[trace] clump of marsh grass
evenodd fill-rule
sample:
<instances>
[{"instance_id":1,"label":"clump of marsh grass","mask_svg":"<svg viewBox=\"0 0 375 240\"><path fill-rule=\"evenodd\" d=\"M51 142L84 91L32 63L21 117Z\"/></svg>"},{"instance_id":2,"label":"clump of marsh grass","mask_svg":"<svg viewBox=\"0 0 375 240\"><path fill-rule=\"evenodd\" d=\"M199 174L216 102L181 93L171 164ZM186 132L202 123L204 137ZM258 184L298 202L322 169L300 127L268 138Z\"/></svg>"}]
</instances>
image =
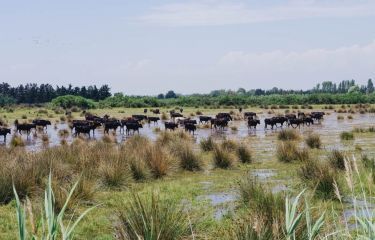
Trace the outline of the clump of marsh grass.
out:
<instances>
[{"instance_id":1,"label":"clump of marsh grass","mask_svg":"<svg viewBox=\"0 0 375 240\"><path fill-rule=\"evenodd\" d=\"M232 126L230 127L232 132L238 132L238 128L236 126Z\"/></svg>"},{"instance_id":2,"label":"clump of marsh grass","mask_svg":"<svg viewBox=\"0 0 375 240\"><path fill-rule=\"evenodd\" d=\"M253 214L252 218L256 220L260 220L262 225L261 229L266 229L271 230L272 236L277 238L282 236L282 224L284 221L285 205L285 201L284 197L281 193L275 194L271 191L263 186L254 178L248 175L239 182L239 191L241 200L249 209ZM262 233L263 231L256 227L258 234Z\"/></svg>"},{"instance_id":3,"label":"clump of marsh grass","mask_svg":"<svg viewBox=\"0 0 375 240\"><path fill-rule=\"evenodd\" d=\"M164 149L156 145L148 146L145 150L144 157L145 161L149 167L154 178L161 178L166 175L174 168L175 162L171 155Z\"/></svg>"},{"instance_id":4,"label":"clump of marsh grass","mask_svg":"<svg viewBox=\"0 0 375 240\"><path fill-rule=\"evenodd\" d=\"M236 153L239 159L242 163L251 163L253 160L252 154L250 150L246 145L242 143L242 144L239 145L236 151Z\"/></svg>"},{"instance_id":5,"label":"clump of marsh grass","mask_svg":"<svg viewBox=\"0 0 375 240\"><path fill-rule=\"evenodd\" d=\"M164 112L162 112L161 116L161 120L164 120L162 121L168 120L168 115Z\"/></svg>"},{"instance_id":6,"label":"clump of marsh grass","mask_svg":"<svg viewBox=\"0 0 375 240\"><path fill-rule=\"evenodd\" d=\"M303 165L298 172L299 177L309 186L314 190L315 195L319 198L326 199L330 199L334 200L337 199L336 191L337 187L336 178L337 177L335 171L326 164L317 161L307 160Z\"/></svg>"},{"instance_id":7,"label":"clump of marsh grass","mask_svg":"<svg viewBox=\"0 0 375 240\"><path fill-rule=\"evenodd\" d=\"M46 134L42 134L41 138L44 145L45 143L45 145L49 144L49 136Z\"/></svg>"},{"instance_id":8,"label":"clump of marsh grass","mask_svg":"<svg viewBox=\"0 0 375 240\"><path fill-rule=\"evenodd\" d=\"M138 181L142 181L147 179L150 175L149 169L148 168L146 164L143 160L134 158L131 158L129 161L129 170L131 175L134 180Z\"/></svg>"},{"instance_id":9,"label":"clump of marsh grass","mask_svg":"<svg viewBox=\"0 0 375 240\"><path fill-rule=\"evenodd\" d=\"M192 171L197 171L202 169L202 162L200 158L197 154L193 149L190 143L188 143L185 141L179 141L177 142L171 146L171 151L172 153L177 159L181 168L185 170Z\"/></svg>"},{"instance_id":10,"label":"clump of marsh grass","mask_svg":"<svg viewBox=\"0 0 375 240\"><path fill-rule=\"evenodd\" d=\"M236 151L236 150L238 147L238 143L235 141L230 139L227 139L223 140L221 144L220 144L222 149L232 152Z\"/></svg>"},{"instance_id":11,"label":"clump of marsh grass","mask_svg":"<svg viewBox=\"0 0 375 240\"><path fill-rule=\"evenodd\" d=\"M298 133L294 130L290 129L285 129L281 130L278 134L278 139L284 141L294 140L298 140L300 137Z\"/></svg>"},{"instance_id":12,"label":"clump of marsh grass","mask_svg":"<svg viewBox=\"0 0 375 240\"><path fill-rule=\"evenodd\" d=\"M313 133L309 134L305 140L305 142L307 145L308 146L312 149L317 148L315 149L320 149L322 144L320 137L318 134L314 134Z\"/></svg>"},{"instance_id":13,"label":"clump of marsh grass","mask_svg":"<svg viewBox=\"0 0 375 240\"><path fill-rule=\"evenodd\" d=\"M337 120L343 120L345 118L341 115L338 115L337 118Z\"/></svg>"},{"instance_id":14,"label":"clump of marsh grass","mask_svg":"<svg viewBox=\"0 0 375 240\"><path fill-rule=\"evenodd\" d=\"M354 140L354 134L351 132L343 131L340 135L340 139L343 140Z\"/></svg>"},{"instance_id":15,"label":"clump of marsh grass","mask_svg":"<svg viewBox=\"0 0 375 240\"><path fill-rule=\"evenodd\" d=\"M304 148L300 149L298 148L296 143L291 141L286 141L278 144L277 148L276 155L279 161L289 163L289 162L298 161L304 161L308 159L309 158L309 154L308 150Z\"/></svg>"},{"instance_id":16,"label":"clump of marsh grass","mask_svg":"<svg viewBox=\"0 0 375 240\"><path fill-rule=\"evenodd\" d=\"M167 240L182 239L189 235L189 221L187 216L181 207L176 202L159 198L159 194L153 193L144 197L142 197L137 194L133 194L131 200L125 204L118 212L119 223L116 226L117 237L122 240L135 239L141 239L156 240L160 239Z\"/></svg>"},{"instance_id":17,"label":"clump of marsh grass","mask_svg":"<svg viewBox=\"0 0 375 240\"><path fill-rule=\"evenodd\" d=\"M117 141L117 140L115 136L113 135L108 134L104 134L102 138L102 140L103 142L109 144L118 142Z\"/></svg>"},{"instance_id":18,"label":"clump of marsh grass","mask_svg":"<svg viewBox=\"0 0 375 240\"><path fill-rule=\"evenodd\" d=\"M17 135L19 134L14 134L11 139L10 144L10 146L15 147L24 147L25 145L25 143L21 136Z\"/></svg>"},{"instance_id":19,"label":"clump of marsh grass","mask_svg":"<svg viewBox=\"0 0 375 240\"><path fill-rule=\"evenodd\" d=\"M68 137L69 135L70 134L68 129L60 129L58 132L59 137L64 138Z\"/></svg>"},{"instance_id":20,"label":"clump of marsh grass","mask_svg":"<svg viewBox=\"0 0 375 240\"><path fill-rule=\"evenodd\" d=\"M207 137L209 138L203 139L200 141L200 148L203 149L201 150L206 152L210 151L213 151L215 146L215 143L211 136Z\"/></svg>"},{"instance_id":21,"label":"clump of marsh grass","mask_svg":"<svg viewBox=\"0 0 375 240\"><path fill-rule=\"evenodd\" d=\"M344 170L345 170L345 156L343 152L336 149L335 149L331 151L328 156L328 160L330 164L333 169Z\"/></svg>"},{"instance_id":22,"label":"clump of marsh grass","mask_svg":"<svg viewBox=\"0 0 375 240\"><path fill-rule=\"evenodd\" d=\"M225 147L217 145L214 147L213 154L213 158L215 167L219 168L226 169L233 167L235 162L235 159L232 153L228 151Z\"/></svg>"},{"instance_id":23,"label":"clump of marsh grass","mask_svg":"<svg viewBox=\"0 0 375 240\"><path fill-rule=\"evenodd\" d=\"M101 163L100 170L101 181L103 185L104 185L111 188L120 188L128 184L131 178L129 174L128 163L126 159L123 154L119 153L116 153L109 156L106 161Z\"/></svg>"}]
</instances>

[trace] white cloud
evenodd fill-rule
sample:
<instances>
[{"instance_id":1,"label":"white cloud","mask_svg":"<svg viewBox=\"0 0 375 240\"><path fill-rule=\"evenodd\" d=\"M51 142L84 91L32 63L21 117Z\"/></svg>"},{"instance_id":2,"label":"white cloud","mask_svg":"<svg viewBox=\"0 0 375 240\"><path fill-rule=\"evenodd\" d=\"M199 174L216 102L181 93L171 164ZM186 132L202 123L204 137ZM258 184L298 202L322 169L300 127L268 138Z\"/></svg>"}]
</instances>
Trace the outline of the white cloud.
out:
<instances>
[{"instance_id":1,"label":"white cloud","mask_svg":"<svg viewBox=\"0 0 375 240\"><path fill-rule=\"evenodd\" d=\"M143 23L167 26L202 26L219 25L242 24L285 20L311 18L334 17L349 17L375 15L375 1L357 0L347 0L342 1L334 0L330 1L318 0L288 0L282 4L272 5L266 4L261 6L244 2L222 1L193 1L181 3L167 4L155 8L149 13L139 17L137 20Z\"/></svg>"}]
</instances>

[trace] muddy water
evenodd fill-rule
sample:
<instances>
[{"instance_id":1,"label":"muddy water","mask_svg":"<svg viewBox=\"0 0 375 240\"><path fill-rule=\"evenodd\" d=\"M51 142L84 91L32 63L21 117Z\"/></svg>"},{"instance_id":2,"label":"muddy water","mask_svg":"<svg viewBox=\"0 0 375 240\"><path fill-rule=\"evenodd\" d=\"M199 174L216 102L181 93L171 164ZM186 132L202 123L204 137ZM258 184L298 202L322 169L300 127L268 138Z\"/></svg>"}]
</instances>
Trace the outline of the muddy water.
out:
<instances>
[{"instance_id":1,"label":"muddy water","mask_svg":"<svg viewBox=\"0 0 375 240\"><path fill-rule=\"evenodd\" d=\"M247 139L251 141L251 144L254 150L264 153L267 157L267 154L272 155L276 145L276 134L281 129L280 127L273 130L269 129L264 129L264 118L273 116L268 114L264 114L260 116L261 123L256 130L248 130L247 126L245 121L232 121L227 129L223 131L217 131L205 128L199 128L196 132L194 137L198 143L203 138L211 136L215 139L221 139L225 138L232 139ZM343 148L348 147L340 140L339 136L342 131L350 131L356 127L363 127L375 126L375 114L354 114L352 120L346 118L343 120L337 120L337 115L347 116L347 114L341 114L331 113L330 115L326 115L324 119L319 123L309 126L302 127L298 129L303 135L312 131L319 134L324 144L328 148ZM54 126L49 126L46 133L49 137L49 146L55 146L60 144L62 138L59 136L58 131L64 129L70 130L67 124L63 123L59 123ZM22 137L26 144L28 150L35 151L43 148L43 142L41 138L43 132L37 132L36 135L32 134L28 137L24 134ZM141 130L139 135L146 136L152 140L157 139L157 133L154 132L155 128L160 128L163 132L164 128L164 124L160 122L157 124L145 124ZM103 128L98 128L96 132L88 141L100 140L103 136ZM122 142L132 136L127 136L118 132L115 135L117 142ZM360 144L365 146L369 144L368 138L354 139L354 144ZM71 133L66 139L68 143L72 142L74 138ZM6 144L0 138L0 144L7 145L11 141L9 136ZM236 127L238 131L232 131L230 127Z\"/></svg>"}]
</instances>

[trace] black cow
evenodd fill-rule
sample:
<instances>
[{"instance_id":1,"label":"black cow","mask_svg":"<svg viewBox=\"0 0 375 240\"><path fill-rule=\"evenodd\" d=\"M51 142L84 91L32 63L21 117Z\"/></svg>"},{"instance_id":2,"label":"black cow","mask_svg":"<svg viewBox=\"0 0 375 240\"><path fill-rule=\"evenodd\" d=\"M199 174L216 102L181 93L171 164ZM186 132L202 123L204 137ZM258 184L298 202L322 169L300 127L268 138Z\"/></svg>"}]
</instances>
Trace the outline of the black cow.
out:
<instances>
[{"instance_id":1,"label":"black cow","mask_svg":"<svg viewBox=\"0 0 375 240\"><path fill-rule=\"evenodd\" d=\"M216 116L217 119L226 119L227 121L231 121L233 120L230 114L228 113L218 113Z\"/></svg>"},{"instance_id":2,"label":"black cow","mask_svg":"<svg viewBox=\"0 0 375 240\"><path fill-rule=\"evenodd\" d=\"M102 124L106 121L107 118L108 120L109 116L107 115L106 114L104 118L102 118L88 113L85 115L85 119L88 121L98 122Z\"/></svg>"},{"instance_id":3,"label":"black cow","mask_svg":"<svg viewBox=\"0 0 375 240\"><path fill-rule=\"evenodd\" d=\"M247 119L251 118L252 120L256 115L256 113L254 112L245 112L244 114L244 118Z\"/></svg>"},{"instance_id":4,"label":"black cow","mask_svg":"<svg viewBox=\"0 0 375 240\"><path fill-rule=\"evenodd\" d=\"M144 113L145 115L148 111L148 109L144 109Z\"/></svg>"},{"instance_id":5,"label":"black cow","mask_svg":"<svg viewBox=\"0 0 375 240\"><path fill-rule=\"evenodd\" d=\"M159 117L148 117L148 123L150 124L152 122L155 124L157 124L160 119Z\"/></svg>"},{"instance_id":6,"label":"black cow","mask_svg":"<svg viewBox=\"0 0 375 240\"><path fill-rule=\"evenodd\" d=\"M109 130L114 130L116 133L117 128L120 127L121 127L121 122L117 120L111 120L104 123L104 133L109 133Z\"/></svg>"},{"instance_id":7,"label":"black cow","mask_svg":"<svg viewBox=\"0 0 375 240\"><path fill-rule=\"evenodd\" d=\"M155 114L160 114L160 110L158 109L154 109L150 111L154 112L152 113Z\"/></svg>"},{"instance_id":8,"label":"black cow","mask_svg":"<svg viewBox=\"0 0 375 240\"><path fill-rule=\"evenodd\" d=\"M293 119L289 119L288 124L288 126L292 126L294 128L300 127L301 124L305 124L304 123L303 119L295 118Z\"/></svg>"},{"instance_id":9,"label":"black cow","mask_svg":"<svg viewBox=\"0 0 375 240\"><path fill-rule=\"evenodd\" d=\"M170 114L171 118L183 117L184 116L180 113L172 112Z\"/></svg>"},{"instance_id":10,"label":"black cow","mask_svg":"<svg viewBox=\"0 0 375 240\"><path fill-rule=\"evenodd\" d=\"M77 135L77 127L87 127L91 130L89 131L93 131L93 135L95 135L95 130L102 125L101 123L96 121L78 120L73 120L72 123L71 127L72 131L74 129L76 134L74 135ZM86 132L81 132L84 133Z\"/></svg>"},{"instance_id":11,"label":"black cow","mask_svg":"<svg viewBox=\"0 0 375 240\"><path fill-rule=\"evenodd\" d=\"M213 117L205 116L199 116L199 123L205 123L209 122L212 118Z\"/></svg>"},{"instance_id":12,"label":"black cow","mask_svg":"<svg viewBox=\"0 0 375 240\"><path fill-rule=\"evenodd\" d=\"M192 124L194 125L197 124L197 121L189 118L188 119L178 120L177 123L181 125Z\"/></svg>"},{"instance_id":13,"label":"black cow","mask_svg":"<svg viewBox=\"0 0 375 240\"><path fill-rule=\"evenodd\" d=\"M173 131L177 128L178 128L178 124L173 122L165 122L165 130L169 129Z\"/></svg>"},{"instance_id":14,"label":"black cow","mask_svg":"<svg viewBox=\"0 0 375 240\"><path fill-rule=\"evenodd\" d=\"M272 130L274 127L275 125L276 127L276 119L274 118L267 118L263 121L265 122L265 127L266 129L268 125L270 125Z\"/></svg>"},{"instance_id":15,"label":"black cow","mask_svg":"<svg viewBox=\"0 0 375 240\"><path fill-rule=\"evenodd\" d=\"M189 124L186 124L184 125L185 131L189 131L188 132L193 134L193 136L197 128L196 125L188 123Z\"/></svg>"},{"instance_id":16,"label":"black cow","mask_svg":"<svg viewBox=\"0 0 375 240\"><path fill-rule=\"evenodd\" d=\"M226 118L219 118L221 119L215 118L217 119L211 119L211 130L213 126L215 129L219 128L220 130L224 130L228 125L229 120Z\"/></svg>"},{"instance_id":17,"label":"black cow","mask_svg":"<svg viewBox=\"0 0 375 240\"><path fill-rule=\"evenodd\" d=\"M256 127L259 123L260 125L260 120L252 119L249 118L248 121L248 127L250 130L253 126L254 129L256 129Z\"/></svg>"},{"instance_id":18,"label":"black cow","mask_svg":"<svg viewBox=\"0 0 375 240\"><path fill-rule=\"evenodd\" d=\"M11 129L5 128L0 128L0 136L3 136L4 138L4 142L6 142L6 138L7 134L11 134Z\"/></svg>"},{"instance_id":19,"label":"black cow","mask_svg":"<svg viewBox=\"0 0 375 240\"><path fill-rule=\"evenodd\" d=\"M90 135L92 128L92 126L88 125L79 125L81 126L76 126L75 129L75 136L79 136L82 132L82 134L86 134L90 137L88 138L91 138L91 135Z\"/></svg>"},{"instance_id":20,"label":"black cow","mask_svg":"<svg viewBox=\"0 0 375 240\"><path fill-rule=\"evenodd\" d=\"M32 123L36 125L37 127L39 126L44 128L42 129L47 129L47 126L52 124L51 123L49 120L38 119L34 119Z\"/></svg>"},{"instance_id":21,"label":"black cow","mask_svg":"<svg viewBox=\"0 0 375 240\"><path fill-rule=\"evenodd\" d=\"M309 125L314 124L314 122L312 118L310 117L305 117L304 119L303 117L304 124L305 124L309 126Z\"/></svg>"},{"instance_id":22,"label":"black cow","mask_svg":"<svg viewBox=\"0 0 375 240\"><path fill-rule=\"evenodd\" d=\"M126 128L126 134L129 135L131 130L132 132L133 130L133 134L137 131L139 135L139 129L144 127L141 125L143 124L141 124L137 122L137 123L132 122L128 122L125 124Z\"/></svg>"},{"instance_id":23,"label":"black cow","mask_svg":"<svg viewBox=\"0 0 375 240\"><path fill-rule=\"evenodd\" d=\"M320 121L322 118L323 120L323 116L326 114L323 112L311 112L311 117L312 119Z\"/></svg>"},{"instance_id":24,"label":"black cow","mask_svg":"<svg viewBox=\"0 0 375 240\"><path fill-rule=\"evenodd\" d=\"M286 114L285 116L288 120L292 119L296 119L298 117L294 114Z\"/></svg>"},{"instance_id":25,"label":"black cow","mask_svg":"<svg viewBox=\"0 0 375 240\"><path fill-rule=\"evenodd\" d=\"M22 136L22 131L26 131L28 136L29 135L30 135L31 130L34 129L36 130L36 126L35 124L31 124L27 123L19 124L18 120L15 120L15 125L17 133L18 131Z\"/></svg>"},{"instance_id":26,"label":"black cow","mask_svg":"<svg viewBox=\"0 0 375 240\"><path fill-rule=\"evenodd\" d=\"M139 120L137 121L147 120L148 117L145 115L132 115L132 118Z\"/></svg>"}]
</instances>

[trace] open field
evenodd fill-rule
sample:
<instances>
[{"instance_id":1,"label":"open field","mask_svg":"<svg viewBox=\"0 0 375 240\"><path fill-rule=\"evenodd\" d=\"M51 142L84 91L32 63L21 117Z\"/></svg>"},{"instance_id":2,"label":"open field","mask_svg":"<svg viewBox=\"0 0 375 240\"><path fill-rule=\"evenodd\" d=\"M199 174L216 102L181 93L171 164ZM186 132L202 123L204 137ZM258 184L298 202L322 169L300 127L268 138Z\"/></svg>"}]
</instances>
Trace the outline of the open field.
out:
<instances>
[{"instance_id":1,"label":"open field","mask_svg":"<svg viewBox=\"0 0 375 240\"><path fill-rule=\"evenodd\" d=\"M30 137L20 136L26 147L13 147L10 137L1 149L3 169L0 173L0 196L8 196L7 201L0 205L0 239L17 239L17 222L15 212L15 202L11 194L6 194L13 177L17 190L30 197L36 217L40 211L38 207L42 201L43 190L50 168L54 177L54 190L63 196L67 189L78 179L85 183L78 190L81 194L75 197L66 220L76 211L80 212L91 206L99 205L82 220L74 235L78 239L114 239L121 225L118 215L126 210L133 199L132 192L149 199L155 191L163 201L170 200L180 206L187 217L182 219L188 227L182 235L184 239L256 239L241 234L238 228L245 226L256 229L267 218L261 207L254 208L255 190L245 184L249 177L276 196L295 196L306 188L304 201L313 206L312 213L314 220L325 211L325 223L317 239L338 231L331 239L354 239L362 233L353 216L361 216L359 207L366 207L369 217L373 223L373 204L374 178L372 173L375 154L375 114L371 105L333 106L324 105L303 109L290 106L286 109L276 108L272 109L252 108L242 110L256 112L261 121L256 130L249 130L238 109L216 109L184 108L183 115L195 118L198 111L205 115L213 116L220 112L231 112L234 119L224 131L218 131L199 125L194 137L179 130L174 133L165 133L163 123L144 125L139 136L128 136L118 133L104 136L103 129L98 129L94 138L74 138L70 132L68 119L65 113L43 108L16 108L11 111L2 109L0 114L4 123L12 127L13 120L28 121L39 117L53 121L46 134L40 131ZM324 119L312 125L284 131L279 127L273 130L264 128L263 119L284 113L290 112L326 111ZM143 109L114 108L89 110L100 117L106 114L120 119L135 114L143 114ZM214 148L205 152L200 143L212 137ZM73 112L71 119L84 119L81 111ZM245 187L250 189L250 200L246 200ZM68 129L67 135L61 136L58 130ZM277 211L276 207L269 204L270 211ZM314 177L322 177L318 183ZM42 139L47 134L48 142ZM162 113L172 109L161 109ZM315 163L323 164L321 169ZM321 188L321 182L328 183ZM337 183L337 189L332 186ZM265 237L260 239L273 239Z\"/></svg>"}]
</instances>

